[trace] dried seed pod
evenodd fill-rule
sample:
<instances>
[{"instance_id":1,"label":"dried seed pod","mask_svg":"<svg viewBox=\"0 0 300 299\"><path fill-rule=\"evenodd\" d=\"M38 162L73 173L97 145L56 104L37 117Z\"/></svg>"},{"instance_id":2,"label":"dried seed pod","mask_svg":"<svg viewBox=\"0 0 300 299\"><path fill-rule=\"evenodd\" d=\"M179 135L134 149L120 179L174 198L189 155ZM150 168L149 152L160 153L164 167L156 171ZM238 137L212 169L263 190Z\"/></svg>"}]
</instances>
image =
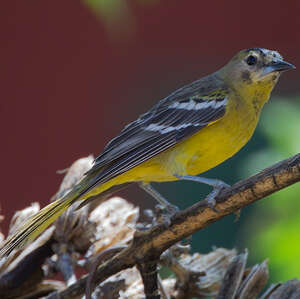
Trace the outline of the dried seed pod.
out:
<instances>
[{"instance_id":1,"label":"dried seed pod","mask_svg":"<svg viewBox=\"0 0 300 299\"><path fill-rule=\"evenodd\" d=\"M134 206L123 199L119 197L114 197L102 203L95 209L91 213L88 220L96 225L95 241L92 247L89 251L89 255L93 255L97 254L110 247L114 246L118 246L127 244L132 238L135 230L135 226L137 222L139 215L139 208Z\"/></svg>"},{"instance_id":2,"label":"dried seed pod","mask_svg":"<svg viewBox=\"0 0 300 299\"><path fill-rule=\"evenodd\" d=\"M270 298L270 295L283 284L279 283L275 283L277 284L271 284L259 299L265 299Z\"/></svg>"},{"instance_id":3,"label":"dried seed pod","mask_svg":"<svg viewBox=\"0 0 300 299\"><path fill-rule=\"evenodd\" d=\"M24 250L14 250L10 256L5 257L1 260L0 277L0 298L19 298L22 296L26 297L29 294L37 295L38 294L47 294L47 290L50 291L56 290L51 287L44 287L43 285L44 274L42 270L42 266L46 258L52 255L51 244L54 227L50 227L39 236L35 241L30 244L28 244Z\"/></svg>"},{"instance_id":4,"label":"dried seed pod","mask_svg":"<svg viewBox=\"0 0 300 299\"><path fill-rule=\"evenodd\" d=\"M192 255L188 254L183 254L178 258L172 254L172 251L168 251L162 255L162 264L170 268L175 274L177 278L177 290L181 295L190 296L215 296L219 289L225 274L230 263L236 255L236 251L219 248L208 254L202 254L196 253ZM167 280L166 284L168 289L173 289L171 282Z\"/></svg>"},{"instance_id":5,"label":"dried seed pod","mask_svg":"<svg viewBox=\"0 0 300 299\"><path fill-rule=\"evenodd\" d=\"M262 264L253 266L246 277L244 279L238 290L237 294L237 298L241 299L245 299L256 298L265 286L268 280L269 276L268 268L267 265L267 261L264 261Z\"/></svg>"},{"instance_id":6,"label":"dried seed pod","mask_svg":"<svg viewBox=\"0 0 300 299\"><path fill-rule=\"evenodd\" d=\"M13 270L25 257L38 248L42 246L51 239L52 235L54 231L54 228L50 228L45 231L33 242L21 249L16 249L8 256L4 256L0 261L0 275L1 277L7 273ZM32 203L31 206L27 207L22 210L16 212L13 216L10 223L9 232L7 238L17 230L22 225L25 220L34 215L38 212L40 208L38 203Z\"/></svg>"},{"instance_id":7,"label":"dried seed pod","mask_svg":"<svg viewBox=\"0 0 300 299\"><path fill-rule=\"evenodd\" d=\"M237 291L242 280L243 275L245 270L246 262L247 264L248 253L246 250L245 253L243 253L234 257L229 266L224 277L219 291L217 297L217 299L231 299L235 298Z\"/></svg>"},{"instance_id":8,"label":"dried seed pod","mask_svg":"<svg viewBox=\"0 0 300 299\"><path fill-rule=\"evenodd\" d=\"M274 299L296 299L300 298L300 281L296 279L295 279L288 281L277 288L271 293L269 297L265 297L265 298Z\"/></svg>"},{"instance_id":9,"label":"dried seed pod","mask_svg":"<svg viewBox=\"0 0 300 299\"><path fill-rule=\"evenodd\" d=\"M61 197L72 188L75 184L79 182L87 171L91 168L93 164L94 158L91 154L87 157L81 158L77 160L67 169L59 172L62 173L66 172L66 175L65 175L58 191L54 197L53 200L57 199Z\"/></svg>"},{"instance_id":10,"label":"dried seed pod","mask_svg":"<svg viewBox=\"0 0 300 299\"><path fill-rule=\"evenodd\" d=\"M120 272L120 273L116 275L119 276L119 280L121 278L125 280L125 286L124 290L120 290L119 294L119 298L122 299L141 299L145 298L144 289L143 283L140 275L138 270L134 267L134 268L130 269Z\"/></svg>"}]
</instances>

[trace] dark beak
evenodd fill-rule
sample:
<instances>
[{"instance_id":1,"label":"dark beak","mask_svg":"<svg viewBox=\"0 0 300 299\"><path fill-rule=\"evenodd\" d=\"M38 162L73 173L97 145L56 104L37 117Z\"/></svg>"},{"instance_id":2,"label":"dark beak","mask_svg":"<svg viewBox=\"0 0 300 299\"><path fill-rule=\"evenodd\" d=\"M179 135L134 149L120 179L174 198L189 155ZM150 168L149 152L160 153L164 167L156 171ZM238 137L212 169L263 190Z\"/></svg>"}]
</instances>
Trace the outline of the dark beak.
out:
<instances>
[{"instance_id":1,"label":"dark beak","mask_svg":"<svg viewBox=\"0 0 300 299\"><path fill-rule=\"evenodd\" d=\"M264 76L270 73L275 72L280 72L289 70L294 69L296 69L297 68L293 65L289 63L282 60L278 60L269 65L265 66L263 73L262 72L261 76Z\"/></svg>"}]
</instances>

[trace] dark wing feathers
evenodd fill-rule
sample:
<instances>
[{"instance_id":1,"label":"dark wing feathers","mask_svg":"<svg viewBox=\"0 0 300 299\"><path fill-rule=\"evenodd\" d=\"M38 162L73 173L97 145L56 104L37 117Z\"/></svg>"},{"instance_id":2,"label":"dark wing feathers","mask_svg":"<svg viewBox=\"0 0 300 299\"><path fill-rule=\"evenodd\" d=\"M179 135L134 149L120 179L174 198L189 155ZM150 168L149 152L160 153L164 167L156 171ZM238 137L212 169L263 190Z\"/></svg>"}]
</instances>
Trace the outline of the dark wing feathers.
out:
<instances>
[{"instance_id":1,"label":"dark wing feathers","mask_svg":"<svg viewBox=\"0 0 300 299\"><path fill-rule=\"evenodd\" d=\"M193 83L185 88L192 89L185 92L181 89L162 100L146 113L142 115L135 121L126 126L117 137L107 144L102 154L96 158L94 166L87 174L94 173L95 177L83 193L87 192L97 184L101 184L127 171L171 147L172 146L194 134L211 123L218 120L225 114L227 99L226 97L227 93L226 89L214 89L211 86L209 92L200 92L196 88L197 84Z\"/></svg>"},{"instance_id":2,"label":"dark wing feathers","mask_svg":"<svg viewBox=\"0 0 300 299\"><path fill-rule=\"evenodd\" d=\"M141 130L141 127L151 123L153 118L154 122L159 119L164 119L165 117L161 114L165 113L165 109L160 109L163 107L156 107L154 106L151 110L144 114L140 116L137 120L133 122L128 124L121 132L118 136L112 139L106 146L102 154L97 157L95 161L98 165L105 161L109 156L113 156L116 160L119 156L119 154L123 155L127 153L126 148L129 141L130 145L127 150L134 150L134 145L138 146L140 144L139 141L141 139L145 142L154 135L153 132L144 132L144 135L139 134ZM169 111L167 116L171 116Z\"/></svg>"},{"instance_id":3,"label":"dark wing feathers","mask_svg":"<svg viewBox=\"0 0 300 299\"><path fill-rule=\"evenodd\" d=\"M171 137L171 134L165 134L162 139L157 136L150 141L144 143L142 147L135 148L135 149L126 155L123 156L117 160L112 165L105 168L96 176L87 188L83 191L81 195L85 194L95 186L103 183L114 177L131 169L147 160L161 152L162 152L162 147L168 148L174 144L174 138ZM94 170L91 168L90 172Z\"/></svg>"}]
</instances>

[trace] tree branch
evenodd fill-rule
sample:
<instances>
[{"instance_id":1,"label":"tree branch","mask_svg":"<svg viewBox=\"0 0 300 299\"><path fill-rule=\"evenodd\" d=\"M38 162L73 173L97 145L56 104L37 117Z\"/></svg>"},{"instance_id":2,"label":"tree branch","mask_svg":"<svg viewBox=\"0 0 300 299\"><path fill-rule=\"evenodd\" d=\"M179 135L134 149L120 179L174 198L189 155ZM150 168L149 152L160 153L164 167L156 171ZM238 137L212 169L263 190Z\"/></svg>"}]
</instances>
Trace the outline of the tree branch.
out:
<instances>
[{"instance_id":1,"label":"tree branch","mask_svg":"<svg viewBox=\"0 0 300 299\"><path fill-rule=\"evenodd\" d=\"M230 214L238 211L242 208L252 203L295 183L300 181L300 153L292 157L278 163L245 180L239 182L222 192L217 198L215 207L218 212L211 209L206 201L203 200L183 211L176 213L172 218L168 227L162 224L143 232L137 232L134 237L130 246L112 258L101 265L96 272L94 279L95 282L99 283L122 270L149 261L154 262L156 258L158 260L161 253L174 244L216 221ZM84 293L87 277L85 275L74 284L62 291L50 295L46 298L72 298Z\"/></svg>"}]
</instances>

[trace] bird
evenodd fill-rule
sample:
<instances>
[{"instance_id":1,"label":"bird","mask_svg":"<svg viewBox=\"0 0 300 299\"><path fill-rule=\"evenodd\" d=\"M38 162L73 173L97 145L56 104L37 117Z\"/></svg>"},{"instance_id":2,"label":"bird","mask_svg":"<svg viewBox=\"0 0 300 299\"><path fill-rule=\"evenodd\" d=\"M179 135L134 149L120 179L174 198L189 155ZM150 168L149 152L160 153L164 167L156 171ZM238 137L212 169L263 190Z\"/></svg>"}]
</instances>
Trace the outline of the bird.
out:
<instances>
[{"instance_id":1,"label":"bird","mask_svg":"<svg viewBox=\"0 0 300 299\"><path fill-rule=\"evenodd\" d=\"M188 180L213 186L213 190L207 197L209 203L214 204L214 199L222 189L229 186L220 180L202 177L198 175L218 165L232 156L246 144L253 134L258 122L262 108L267 101L282 72L296 68L284 60L278 51L261 48L251 48L240 51L224 66L215 72L176 90L168 96L162 99L149 110L124 127L120 134L111 140L106 146L101 154L95 159L92 167L76 185L66 194L59 199L49 204L24 223L16 233L8 237L0 251L0 257L8 255L12 250L23 246L34 239L51 224L68 208L75 202L80 202L80 207L111 190L130 183L137 183L161 203L165 208L171 205L151 186L151 182L167 182L179 180Z\"/></svg>"}]
</instances>

